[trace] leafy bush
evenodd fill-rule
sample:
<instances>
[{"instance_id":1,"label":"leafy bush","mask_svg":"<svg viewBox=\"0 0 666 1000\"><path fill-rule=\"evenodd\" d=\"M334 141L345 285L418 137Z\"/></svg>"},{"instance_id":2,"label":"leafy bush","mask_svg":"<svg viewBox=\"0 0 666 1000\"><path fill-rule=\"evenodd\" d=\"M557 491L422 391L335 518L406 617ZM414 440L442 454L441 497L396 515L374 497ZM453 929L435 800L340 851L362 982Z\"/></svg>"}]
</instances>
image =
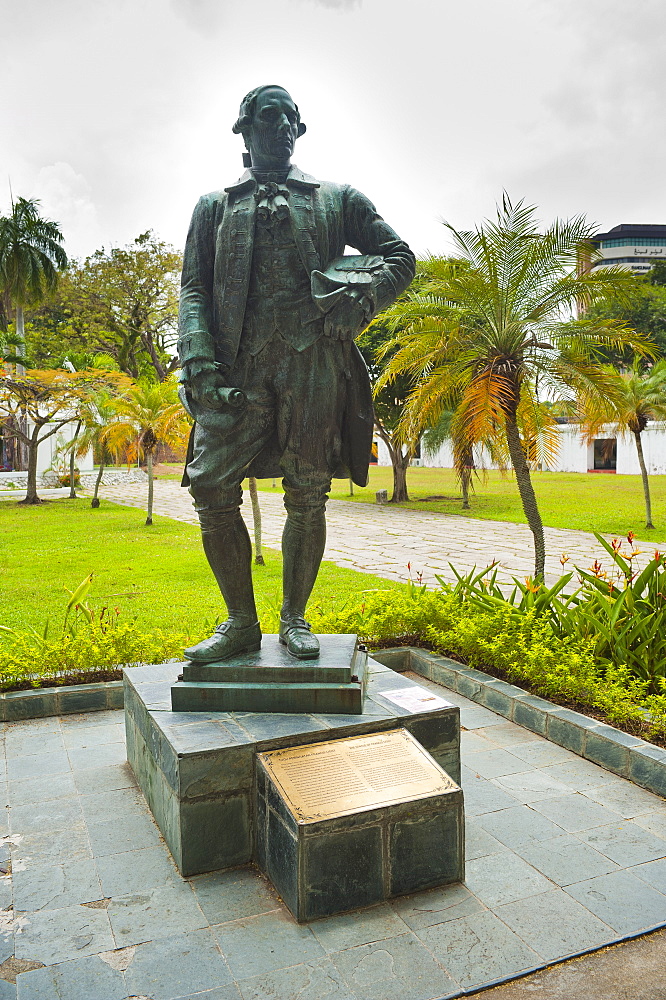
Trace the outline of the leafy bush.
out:
<instances>
[{"instance_id":1,"label":"leafy bush","mask_svg":"<svg viewBox=\"0 0 666 1000\"><path fill-rule=\"evenodd\" d=\"M508 602L491 601L485 610L463 598L454 586L434 591L424 591L414 588L408 593L377 591L367 595L363 603L350 605L337 614L310 613L313 627L320 632L356 632L372 646L394 644L419 644L457 659L475 668L486 670L529 688L536 693L600 712L613 723L648 736L666 737L666 692L650 693L648 682L633 675L626 666L603 663L595 658L593 640L574 636L559 636L542 608L519 609Z\"/></svg>"},{"instance_id":2,"label":"leafy bush","mask_svg":"<svg viewBox=\"0 0 666 1000\"><path fill-rule=\"evenodd\" d=\"M519 623L526 614L532 613L548 622L555 634L562 638L576 639L588 644L596 663L604 666L609 677L616 670L624 671L647 684L646 690L655 695L663 693L666 676L666 555L656 551L643 570L634 569L634 561L640 553L630 532L625 543L616 538L609 544L599 533L594 536L612 559L610 571L606 571L597 559L590 571L576 567L580 586L574 593L564 593L574 573L566 573L552 588L526 580L524 584L514 578L514 588L507 594L497 585L494 567L464 576L456 572L457 582L454 587L441 580L442 587L473 608L484 612L505 609L513 621Z\"/></svg>"},{"instance_id":3,"label":"leafy bush","mask_svg":"<svg viewBox=\"0 0 666 1000\"><path fill-rule=\"evenodd\" d=\"M58 476L58 481L61 487L69 487L71 484L70 476L69 472L67 472ZM74 487L81 487L80 473L78 469L74 472Z\"/></svg>"},{"instance_id":4,"label":"leafy bush","mask_svg":"<svg viewBox=\"0 0 666 1000\"><path fill-rule=\"evenodd\" d=\"M185 634L157 630L147 633L134 621L121 623L116 613L107 608L95 613L85 601L93 579L91 573L70 595L61 627L52 633L48 622L41 634L34 629L18 632L5 626L0 626L0 690L11 690L84 680L87 675L112 674L119 676L121 668L142 663L158 663L180 654L189 637Z\"/></svg>"}]
</instances>

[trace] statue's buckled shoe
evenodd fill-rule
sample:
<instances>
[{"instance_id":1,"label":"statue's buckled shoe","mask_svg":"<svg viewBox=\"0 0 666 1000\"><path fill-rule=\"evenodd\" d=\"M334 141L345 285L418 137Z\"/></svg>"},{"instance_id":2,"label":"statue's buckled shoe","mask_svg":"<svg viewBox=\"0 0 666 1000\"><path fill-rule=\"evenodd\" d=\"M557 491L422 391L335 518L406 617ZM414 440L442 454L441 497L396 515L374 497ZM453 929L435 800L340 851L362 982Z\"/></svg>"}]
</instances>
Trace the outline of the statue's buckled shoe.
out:
<instances>
[{"instance_id":1,"label":"statue's buckled shoe","mask_svg":"<svg viewBox=\"0 0 666 1000\"><path fill-rule=\"evenodd\" d=\"M320 645L317 638L311 631L309 623L302 617L294 616L287 619L280 619L279 642L287 647L287 651L293 656L299 659L313 659L318 657L320 652Z\"/></svg>"},{"instance_id":2,"label":"statue's buckled shoe","mask_svg":"<svg viewBox=\"0 0 666 1000\"><path fill-rule=\"evenodd\" d=\"M184 650L184 656L194 663L206 663L224 660L243 653L254 652L260 649L262 636L259 623L244 627L236 627L232 621L226 621L217 627L212 636L191 647Z\"/></svg>"}]
</instances>

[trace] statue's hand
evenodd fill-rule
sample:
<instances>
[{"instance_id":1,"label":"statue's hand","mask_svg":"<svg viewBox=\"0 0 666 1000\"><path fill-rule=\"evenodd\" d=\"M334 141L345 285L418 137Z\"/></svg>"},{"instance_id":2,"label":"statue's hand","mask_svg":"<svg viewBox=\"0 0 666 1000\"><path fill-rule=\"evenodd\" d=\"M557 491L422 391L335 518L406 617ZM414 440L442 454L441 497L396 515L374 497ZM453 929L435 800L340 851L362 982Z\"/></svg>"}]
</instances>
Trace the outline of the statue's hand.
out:
<instances>
[{"instance_id":1,"label":"statue's hand","mask_svg":"<svg viewBox=\"0 0 666 1000\"><path fill-rule=\"evenodd\" d=\"M228 399L222 397L219 391L225 387L223 378L216 369L208 369L199 372L191 378L189 383L194 400L200 405L212 410L221 410L226 404Z\"/></svg>"},{"instance_id":2,"label":"statue's hand","mask_svg":"<svg viewBox=\"0 0 666 1000\"><path fill-rule=\"evenodd\" d=\"M352 341L368 323L372 313L372 305L369 299L357 290L349 290L344 293L333 307L326 315L324 321L324 332L326 336L343 341Z\"/></svg>"}]
</instances>

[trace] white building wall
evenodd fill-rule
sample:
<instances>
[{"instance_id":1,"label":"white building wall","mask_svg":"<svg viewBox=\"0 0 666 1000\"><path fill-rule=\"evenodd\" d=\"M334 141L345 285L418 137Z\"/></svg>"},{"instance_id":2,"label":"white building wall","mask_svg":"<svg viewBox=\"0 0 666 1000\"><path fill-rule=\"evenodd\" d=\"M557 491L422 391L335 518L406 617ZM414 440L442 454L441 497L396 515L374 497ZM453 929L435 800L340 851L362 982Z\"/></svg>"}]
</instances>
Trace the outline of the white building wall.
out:
<instances>
[{"instance_id":1,"label":"white building wall","mask_svg":"<svg viewBox=\"0 0 666 1000\"><path fill-rule=\"evenodd\" d=\"M560 437L560 447L558 458L550 471L585 473L594 469L594 444L586 445L576 425L560 425L557 430ZM648 426L641 436L644 455L648 473L654 475L666 475L666 427L653 424ZM597 438L617 438L617 453L616 474L639 475L640 471L634 438L632 434L621 436L609 425L597 433ZM453 468L452 450L449 442L445 442L435 454L429 456L423 450L419 465L436 468ZM382 441L378 438L378 466L391 466L388 450ZM487 468L494 467L487 454L481 453L479 464Z\"/></svg>"},{"instance_id":2,"label":"white building wall","mask_svg":"<svg viewBox=\"0 0 666 1000\"><path fill-rule=\"evenodd\" d=\"M37 461L37 474L40 475L47 470L65 465L69 461L68 456L56 457L56 452L59 446L67 444L74 437L77 422L73 420L66 424L39 445ZM76 466L81 472L90 471L94 468L93 454L91 449L84 457L76 459ZM46 425L43 432L53 425ZM33 427L29 424L29 430L32 431Z\"/></svg>"}]
</instances>

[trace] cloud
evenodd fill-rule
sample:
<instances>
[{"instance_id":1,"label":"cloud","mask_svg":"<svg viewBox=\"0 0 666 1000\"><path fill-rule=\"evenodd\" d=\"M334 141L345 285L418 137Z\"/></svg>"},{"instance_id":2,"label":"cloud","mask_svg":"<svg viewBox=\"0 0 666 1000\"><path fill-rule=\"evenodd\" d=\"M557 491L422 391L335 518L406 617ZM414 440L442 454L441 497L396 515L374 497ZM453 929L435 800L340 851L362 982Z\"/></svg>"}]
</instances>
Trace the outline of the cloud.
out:
<instances>
[{"instance_id":1,"label":"cloud","mask_svg":"<svg viewBox=\"0 0 666 1000\"><path fill-rule=\"evenodd\" d=\"M363 1L364 0L309 0L309 2L332 9L345 10L349 10L360 7Z\"/></svg>"},{"instance_id":2,"label":"cloud","mask_svg":"<svg viewBox=\"0 0 666 1000\"><path fill-rule=\"evenodd\" d=\"M79 173L67 162L60 161L40 168L34 184L34 194L41 202L42 213L58 223L66 238L66 248L70 256L78 256L86 252L99 233L99 222L96 208L93 202L89 184L83 175Z\"/></svg>"}]
</instances>

